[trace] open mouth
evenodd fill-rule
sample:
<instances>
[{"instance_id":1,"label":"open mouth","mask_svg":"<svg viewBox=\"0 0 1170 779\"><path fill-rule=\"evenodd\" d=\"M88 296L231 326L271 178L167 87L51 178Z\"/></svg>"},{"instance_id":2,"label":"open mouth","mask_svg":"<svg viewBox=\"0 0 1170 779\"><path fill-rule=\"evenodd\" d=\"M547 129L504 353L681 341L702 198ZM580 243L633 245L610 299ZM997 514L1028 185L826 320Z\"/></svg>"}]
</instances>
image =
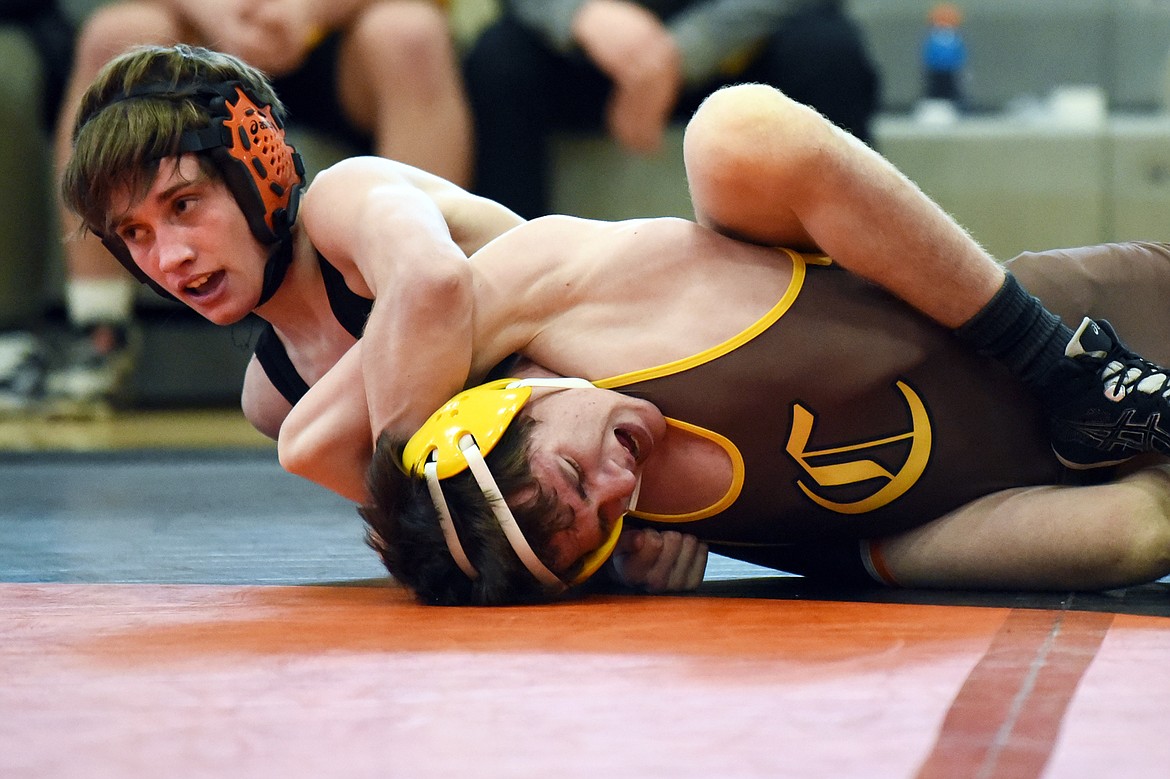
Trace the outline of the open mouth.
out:
<instances>
[{"instance_id":1,"label":"open mouth","mask_svg":"<svg viewBox=\"0 0 1170 779\"><path fill-rule=\"evenodd\" d=\"M183 292L188 296L197 299L206 297L214 293L221 286L224 276L224 271L220 270L195 277L186 283L183 288Z\"/></svg>"},{"instance_id":2,"label":"open mouth","mask_svg":"<svg viewBox=\"0 0 1170 779\"><path fill-rule=\"evenodd\" d=\"M614 429L614 434L620 445L630 453L636 463L639 461L640 448L636 439L628 430L621 428Z\"/></svg>"}]
</instances>

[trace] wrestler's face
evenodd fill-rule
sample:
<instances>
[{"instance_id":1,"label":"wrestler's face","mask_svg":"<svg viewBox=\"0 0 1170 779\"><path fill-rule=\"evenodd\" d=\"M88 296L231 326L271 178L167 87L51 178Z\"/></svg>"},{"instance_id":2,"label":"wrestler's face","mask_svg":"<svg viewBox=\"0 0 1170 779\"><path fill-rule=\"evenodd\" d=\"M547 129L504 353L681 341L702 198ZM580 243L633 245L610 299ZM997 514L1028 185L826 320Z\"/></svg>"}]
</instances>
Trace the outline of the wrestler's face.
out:
<instances>
[{"instance_id":1,"label":"wrestler's face","mask_svg":"<svg viewBox=\"0 0 1170 779\"><path fill-rule=\"evenodd\" d=\"M162 159L157 175L147 195L136 203L128 195L115 201L112 208L114 232L125 244L134 262L159 286L212 322L223 325L239 321L254 308L259 298L268 251L251 233L241 209L225 183L206 174L193 154Z\"/></svg>"},{"instance_id":2,"label":"wrestler's face","mask_svg":"<svg viewBox=\"0 0 1170 779\"><path fill-rule=\"evenodd\" d=\"M580 559L606 542L615 523L628 509L644 463L666 432L665 418L654 404L605 389L582 388L556 391L536 388L524 412L537 422L532 429L528 450L531 472L543 489L554 494L558 515L552 520L557 530L551 538L552 570L560 576L571 571Z\"/></svg>"}]
</instances>

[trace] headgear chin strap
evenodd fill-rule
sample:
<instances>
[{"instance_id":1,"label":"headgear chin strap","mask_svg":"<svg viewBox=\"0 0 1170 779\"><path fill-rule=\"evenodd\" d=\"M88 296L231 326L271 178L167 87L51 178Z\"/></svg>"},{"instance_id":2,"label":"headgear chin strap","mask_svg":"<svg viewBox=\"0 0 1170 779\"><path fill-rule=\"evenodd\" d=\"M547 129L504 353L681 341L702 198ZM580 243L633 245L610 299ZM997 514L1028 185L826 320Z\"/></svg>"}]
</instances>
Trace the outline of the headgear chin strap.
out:
<instances>
[{"instance_id":1,"label":"headgear chin strap","mask_svg":"<svg viewBox=\"0 0 1170 779\"><path fill-rule=\"evenodd\" d=\"M159 83L149 84L118 95L105 105L137 98L201 101L211 113L208 127L185 131L180 138L178 153L207 153L216 165L241 209L253 234L261 243L272 247L265 270L264 281L258 305L268 301L280 285L293 257L291 238L304 181L304 164L294 147L287 142L283 125L273 114L271 105L261 106L240 81L185 87ZM102 243L135 277L165 297L173 297L152 280L136 265L123 241L115 235L101 234Z\"/></svg>"},{"instance_id":2,"label":"headgear chin strap","mask_svg":"<svg viewBox=\"0 0 1170 779\"><path fill-rule=\"evenodd\" d=\"M463 573L474 581L479 575L464 551L441 487L441 480L469 469L489 503L496 519L513 549L528 571L550 591L560 592L591 577L612 553L622 530L622 517L618 518L604 543L586 557L578 574L567 584L545 566L529 545L501 493L484 459L502 437L519 411L529 400L533 386L561 389L594 387L588 380L576 378L502 379L460 393L432 415L407 443L403 452L403 464L409 474L424 477L450 554ZM630 507L637 498L637 486Z\"/></svg>"}]
</instances>

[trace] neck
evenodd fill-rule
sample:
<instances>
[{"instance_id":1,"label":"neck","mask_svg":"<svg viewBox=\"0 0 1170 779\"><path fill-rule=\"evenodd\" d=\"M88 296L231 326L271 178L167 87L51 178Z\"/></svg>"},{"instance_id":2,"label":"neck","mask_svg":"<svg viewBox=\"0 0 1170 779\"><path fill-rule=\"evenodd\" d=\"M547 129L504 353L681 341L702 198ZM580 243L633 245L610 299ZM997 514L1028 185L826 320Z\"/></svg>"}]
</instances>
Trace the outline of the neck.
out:
<instances>
[{"instance_id":1,"label":"neck","mask_svg":"<svg viewBox=\"0 0 1170 779\"><path fill-rule=\"evenodd\" d=\"M315 250L299 230L295 235L292 261L280 285L270 299L256 308L254 312L272 325L288 341L298 341L322 332L327 325L336 325L335 318L331 311Z\"/></svg>"},{"instance_id":2,"label":"neck","mask_svg":"<svg viewBox=\"0 0 1170 779\"><path fill-rule=\"evenodd\" d=\"M715 504L725 497L732 484L734 472L733 458L724 445L704 431L686 428L676 421L668 418L667 433L644 464L638 510L654 514L683 514L701 511Z\"/></svg>"}]
</instances>

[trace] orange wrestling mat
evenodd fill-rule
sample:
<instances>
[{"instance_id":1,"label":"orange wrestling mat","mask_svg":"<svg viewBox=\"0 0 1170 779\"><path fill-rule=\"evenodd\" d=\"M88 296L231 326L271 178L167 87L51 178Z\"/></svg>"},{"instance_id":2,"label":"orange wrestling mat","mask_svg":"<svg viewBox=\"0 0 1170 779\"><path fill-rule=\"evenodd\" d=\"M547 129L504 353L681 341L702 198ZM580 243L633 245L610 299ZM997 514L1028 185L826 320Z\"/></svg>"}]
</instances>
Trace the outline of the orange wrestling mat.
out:
<instances>
[{"instance_id":1,"label":"orange wrestling mat","mask_svg":"<svg viewBox=\"0 0 1170 779\"><path fill-rule=\"evenodd\" d=\"M1164 778L1170 775L1170 618L1044 609L699 597L601 597L555 606L506 609L441 609L419 606L393 587L0 583L0 776L6 779L248 777L544 777L598 779L621 777L977 778Z\"/></svg>"}]
</instances>

